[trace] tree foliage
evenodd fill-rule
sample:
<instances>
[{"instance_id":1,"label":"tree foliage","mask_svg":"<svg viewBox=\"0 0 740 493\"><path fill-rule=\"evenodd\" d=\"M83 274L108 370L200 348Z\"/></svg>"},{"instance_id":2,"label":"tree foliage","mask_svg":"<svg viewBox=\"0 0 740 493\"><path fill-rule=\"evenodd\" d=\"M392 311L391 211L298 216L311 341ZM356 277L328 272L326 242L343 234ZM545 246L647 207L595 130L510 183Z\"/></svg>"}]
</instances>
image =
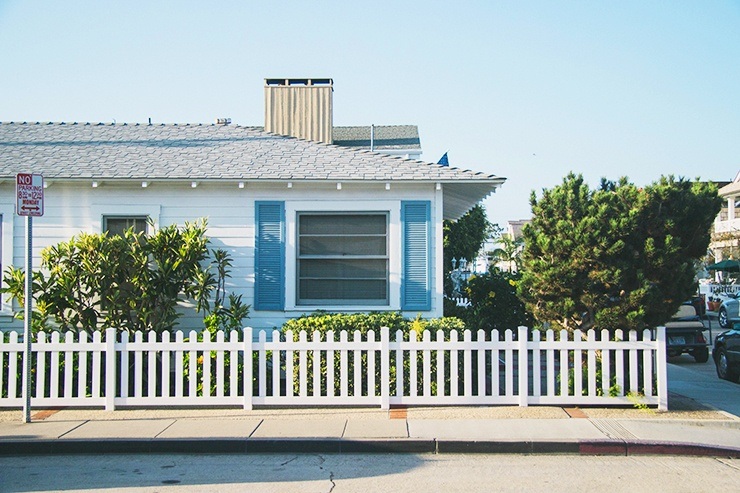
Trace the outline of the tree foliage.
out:
<instances>
[{"instance_id":1,"label":"tree foliage","mask_svg":"<svg viewBox=\"0 0 740 493\"><path fill-rule=\"evenodd\" d=\"M471 276L464 288L464 294L470 304L466 307L457 307L454 300L445 300L445 316L457 317L462 320L467 328L473 331L482 330L489 332L494 329L501 331L508 330L515 330L519 326L532 326L532 315L528 313L524 304L517 296L517 286L521 278L521 273L504 272L493 266L487 274Z\"/></svg>"},{"instance_id":2,"label":"tree foliage","mask_svg":"<svg viewBox=\"0 0 740 493\"><path fill-rule=\"evenodd\" d=\"M664 323L695 290L695 261L705 254L710 238L710 226L722 206L715 185L667 177L640 189L623 178L616 182L603 180L599 188L591 190L581 177L571 173L555 188L545 191L539 201L533 192L531 199L533 221L524 229L525 249L522 255L523 276L518 293L537 320L571 330L578 328L639 329Z\"/></svg>"},{"instance_id":3,"label":"tree foliage","mask_svg":"<svg viewBox=\"0 0 740 493\"><path fill-rule=\"evenodd\" d=\"M498 238L498 247L488 253L489 261L493 264L503 264L502 270L509 272L516 272L518 269L518 265L524 243L523 238L519 237L515 238L507 234Z\"/></svg>"},{"instance_id":4,"label":"tree foliage","mask_svg":"<svg viewBox=\"0 0 740 493\"><path fill-rule=\"evenodd\" d=\"M478 204L456 221L445 220L443 226L444 267L446 271L452 269L451 260L464 258L471 262L475 260L485 241L490 237L493 227L487 218L485 210L482 204Z\"/></svg>"}]
</instances>

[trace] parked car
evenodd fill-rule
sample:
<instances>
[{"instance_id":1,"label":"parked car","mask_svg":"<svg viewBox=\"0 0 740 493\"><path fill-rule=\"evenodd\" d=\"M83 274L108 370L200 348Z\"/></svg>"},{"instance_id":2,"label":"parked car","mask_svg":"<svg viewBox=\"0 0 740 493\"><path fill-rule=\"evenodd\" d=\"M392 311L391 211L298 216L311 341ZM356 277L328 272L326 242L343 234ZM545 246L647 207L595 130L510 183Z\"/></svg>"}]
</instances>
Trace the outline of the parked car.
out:
<instances>
[{"instance_id":1,"label":"parked car","mask_svg":"<svg viewBox=\"0 0 740 493\"><path fill-rule=\"evenodd\" d=\"M671 320L665 324L667 341L667 352L669 357L678 356L684 353L688 353L694 358L697 363L704 363L708 361L709 357L709 350L708 343L703 334L704 329L704 325L700 317L700 313L693 301L688 301L679 307L678 311Z\"/></svg>"},{"instance_id":2,"label":"parked car","mask_svg":"<svg viewBox=\"0 0 740 493\"><path fill-rule=\"evenodd\" d=\"M727 295L728 297L721 302L718 314L718 320L720 327L727 329L731 327L736 322L740 322L740 301L737 297L737 295Z\"/></svg>"},{"instance_id":3,"label":"parked car","mask_svg":"<svg viewBox=\"0 0 740 493\"><path fill-rule=\"evenodd\" d=\"M715 363L718 376L723 379L733 381L737 381L740 376L740 323L736 323L731 330L725 331L716 337L712 355Z\"/></svg>"}]
</instances>

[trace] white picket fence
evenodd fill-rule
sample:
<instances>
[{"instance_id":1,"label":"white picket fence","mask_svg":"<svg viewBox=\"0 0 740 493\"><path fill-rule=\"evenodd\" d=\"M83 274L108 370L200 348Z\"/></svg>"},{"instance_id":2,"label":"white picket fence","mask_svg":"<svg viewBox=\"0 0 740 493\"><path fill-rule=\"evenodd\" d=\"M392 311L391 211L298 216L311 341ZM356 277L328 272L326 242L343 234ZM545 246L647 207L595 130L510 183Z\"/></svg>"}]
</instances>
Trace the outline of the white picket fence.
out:
<instances>
[{"instance_id":1,"label":"white picket fence","mask_svg":"<svg viewBox=\"0 0 740 493\"><path fill-rule=\"evenodd\" d=\"M386 410L392 405L631 405L637 399L644 404L667 410L667 372L664 328L629 333L625 340L618 331L611 341L608 332L566 333L540 332L521 327L515 332L491 333L463 331L461 339L455 330L448 335L410 332L406 338L400 330L392 336L388 327L365 335L343 332L311 335L286 333L259 331L254 339L251 327L225 335L220 331L212 341L209 333L191 332L186 340L182 332L145 335L137 331L131 341L128 333L107 329L105 336L67 333L40 334L32 344L32 407L71 406L104 407L109 410L122 406L239 406L249 410L254 406L379 406ZM24 346L17 333L0 337L0 407L21 407L23 403L21 374Z\"/></svg>"}]
</instances>

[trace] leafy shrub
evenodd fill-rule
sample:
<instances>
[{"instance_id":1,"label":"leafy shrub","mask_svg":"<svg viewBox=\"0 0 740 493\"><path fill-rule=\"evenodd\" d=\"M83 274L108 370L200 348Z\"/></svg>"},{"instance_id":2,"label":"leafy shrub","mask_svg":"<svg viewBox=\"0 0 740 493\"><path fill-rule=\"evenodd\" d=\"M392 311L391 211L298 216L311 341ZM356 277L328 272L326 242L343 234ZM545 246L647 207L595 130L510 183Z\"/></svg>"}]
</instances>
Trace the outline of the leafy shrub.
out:
<instances>
[{"instance_id":1,"label":"leafy shrub","mask_svg":"<svg viewBox=\"0 0 740 493\"><path fill-rule=\"evenodd\" d=\"M465 326L461 320L449 317L434 319L407 319L397 312L373 312L365 314L341 314L322 312L317 312L311 315L306 315L286 321L280 329L284 340L288 331L292 331L293 340L298 342L300 332L305 331L310 341L314 331L318 331L322 340L326 340L328 330L334 331L333 340L339 341L340 331L348 331L348 341L353 339L355 331L359 331L362 340L366 340L369 331L374 330L376 342L380 337L380 327L390 327L390 338L393 342L399 329L407 341L411 331L415 331L419 334L425 330L430 330L432 340L436 340L437 331L441 330L444 338L448 341L452 330L463 331ZM349 395L368 394L367 382L363 382L363 389L354 389L354 381L355 363L353 358L348 358L347 365L349 379L347 391ZM322 352L319 362L322 386L320 395L325 395L327 391L326 387L328 363L327 355ZM334 364L334 395L340 395L340 367L336 354ZM295 393L299 392L298 366L299 358L298 354L294 354L292 382ZM375 354L375 396L380 394L380 354ZM409 354L404 356L404 389L408 389L411 363ZM391 390L395 388L397 376L395 357L390 357L390 382ZM362 352L360 366L357 370L366 373L368 366L367 352ZM307 372L313 374L314 363L313 352L307 352ZM420 376L423 360L423 353L419 352L415 363ZM313 381L309 378L307 384L307 392L313 394ZM431 373L436 373L436 358L431 358ZM431 388L432 393L436 392L436 379L432 379ZM288 364L281 358L281 366L285 372ZM449 366L446 372L446 381L449 385ZM422 392L420 378L418 391Z\"/></svg>"},{"instance_id":2,"label":"leafy shrub","mask_svg":"<svg viewBox=\"0 0 740 493\"><path fill-rule=\"evenodd\" d=\"M226 304L225 278L229 277L230 257L224 250L208 250L209 240L205 235L207 222L202 219L180 227L173 225L162 228L150 236L128 230L123 235L93 234L82 233L65 242L45 248L42 252L42 270L33 273L33 287L35 306L33 325L35 330L52 328L50 322L59 330L92 332L110 327L131 331L160 332L173 329L181 315L177 305L185 300L193 302L197 311L213 316L207 323L226 329L240 327L242 320L248 316L249 306L243 303L240 296L230 293ZM24 306L25 272L9 266L4 275L5 287L1 290ZM215 289L216 301L212 310L209 301ZM21 319L23 310L15 315Z\"/></svg>"},{"instance_id":3,"label":"leafy shrub","mask_svg":"<svg viewBox=\"0 0 740 493\"><path fill-rule=\"evenodd\" d=\"M458 317L464 321L466 327L472 331L482 330L489 332L496 329L500 332L507 330L516 330L518 326L532 326L533 318L517 295L517 287L521 278L519 273L503 272L495 268L488 273L472 276L468 281L463 292L470 302L470 307L458 307L453 300L446 300L445 309L445 315Z\"/></svg>"}]
</instances>

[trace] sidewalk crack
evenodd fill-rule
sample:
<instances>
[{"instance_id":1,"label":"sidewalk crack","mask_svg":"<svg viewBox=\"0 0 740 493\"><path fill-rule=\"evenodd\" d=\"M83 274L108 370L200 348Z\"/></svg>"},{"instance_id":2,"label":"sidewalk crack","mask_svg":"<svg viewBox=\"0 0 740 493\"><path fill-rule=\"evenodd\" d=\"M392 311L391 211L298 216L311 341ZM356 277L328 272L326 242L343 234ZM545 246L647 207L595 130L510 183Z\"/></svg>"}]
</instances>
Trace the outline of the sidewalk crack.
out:
<instances>
[{"instance_id":1,"label":"sidewalk crack","mask_svg":"<svg viewBox=\"0 0 740 493\"><path fill-rule=\"evenodd\" d=\"M58 439L63 437L79 428L85 424L89 423L91 421L89 420L85 420L78 425L62 434L57 437Z\"/></svg>"},{"instance_id":2,"label":"sidewalk crack","mask_svg":"<svg viewBox=\"0 0 740 493\"><path fill-rule=\"evenodd\" d=\"M254 434L260 427L264 422L264 419L261 419L256 427L252 431L247 438L252 438Z\"/></svg>"}]
</instances>

